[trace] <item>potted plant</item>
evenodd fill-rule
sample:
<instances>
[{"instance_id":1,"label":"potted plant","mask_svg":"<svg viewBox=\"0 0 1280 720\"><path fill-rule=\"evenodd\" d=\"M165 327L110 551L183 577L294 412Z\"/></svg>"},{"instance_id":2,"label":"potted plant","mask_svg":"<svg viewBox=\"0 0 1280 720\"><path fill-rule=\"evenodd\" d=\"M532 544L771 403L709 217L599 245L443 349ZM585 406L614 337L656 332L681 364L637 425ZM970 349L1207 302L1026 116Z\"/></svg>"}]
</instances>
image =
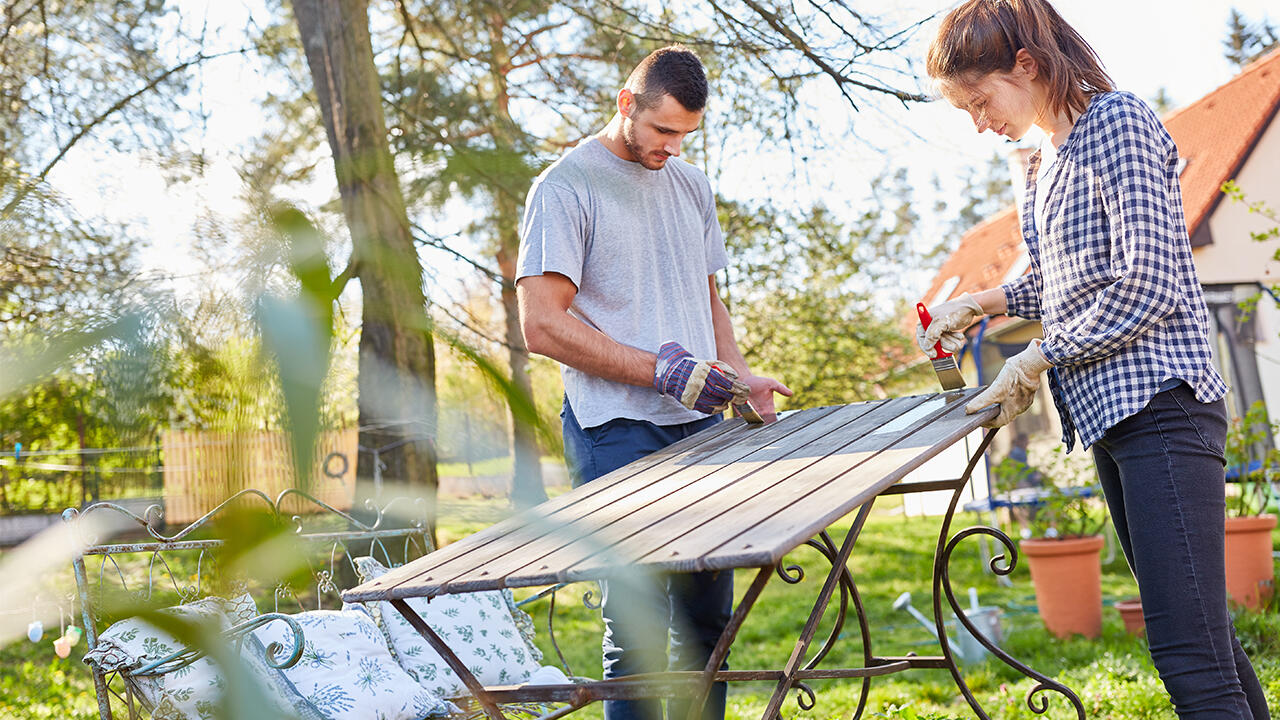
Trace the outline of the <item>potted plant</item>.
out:
<instances>
[{"instance_id":1,"label":"potted plant","mask_svg":"<svg viewBox=\"0 0 1280 720\"><path fill-rule=\"evenodd\" d=\"M1019 545L1028 562L1040 614L1048 630L1059 638L1079 634L1093 639L1101 633L1101 575L1099 554L1104 543L1101 533L1106 521L1091 461L1081 456L1070 456L1056 447L1029 471L1027 464L1008 458L994 469L998 485L1023 485L1009 489L1006 495L1015 507L1026 507L1019 520L1024 523Z\"/></svg>"},{"instance_id":2,"label":"potted plant","mask_svg":"<svg viewBox=\"0 0 1280 720\"><path fill-rule=\"evenodd\" d=\"M1229 426L1225 451L1229 489L1226 500L1225 549L1227 593L1232 603L1252 609L1258 609L1267 603L1272 592L1274 577L1271 533L1277 523L1276 515L1266 513L1272 484L1280 467L1280 453L1272 443L1270 431L1274 430L1263 402L1256 402L1242 418L1236 418Z\"/></svg>"},{"instance_id":3,"label":"potted plant","mask_svg":"<svg viewBox=\"0 0 1280 720\"><path fill-rule=\"evenodd\" d=\"M1115 608L1119 612L1126 631L1130 634L1137 635L1144 632L1145 620L1140 597L1135 596L1115 602Z\"/></svg>"}]
</instances>

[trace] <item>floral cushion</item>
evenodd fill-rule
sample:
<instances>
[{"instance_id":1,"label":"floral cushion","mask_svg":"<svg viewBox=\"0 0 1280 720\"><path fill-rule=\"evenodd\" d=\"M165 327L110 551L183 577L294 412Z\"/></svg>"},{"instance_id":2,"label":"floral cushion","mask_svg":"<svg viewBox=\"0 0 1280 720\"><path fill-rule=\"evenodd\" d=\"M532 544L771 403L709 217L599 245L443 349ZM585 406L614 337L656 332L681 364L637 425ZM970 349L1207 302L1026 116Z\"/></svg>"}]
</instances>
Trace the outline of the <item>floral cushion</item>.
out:
<instances>
[{"instance_id":1,"label":"floral cushion","mask_svg":"<svg viewBox=\"0 0 1280 720\"><path fill-rule=\"evenodd\" d=\"M188 665L161 675L126 676L145 706L151 710L154 720L192 720L212 717L225 684L217 665L205 656ZM103 632L94 648L83 659L105 672L134 670L182 649L185 645L166 632L141 619L129 618L113 624ZM261 658L261 652L255 657L246 653L250 675L259 681L276 710L282 715L290 713L304 717L294 699ZM183 620L207 623L223 631L228 627L223 598L212 597L161 611Z\"/></svg>"},{"instance_id":2,"label":"floral cushion","mask_svg":"<svg viewBox=\"0 0 1280 720\"><path fill-rule=\"evenodd\" d=\"M221 598L224 612L230 624L235 625L250 620L259 615L258 609L254 600L246 591L230 597Z\"/></svg>"},{"instance_id":3,"label":"floral cushion","mask_svg":"<svg viewBox=\"0 0 1280 720\"><path fill-rule=\"evenodd\" d=\"M297 693L327 720L352 720L370 718L385 720L418 720L425 717L446 715L456 710L452 705L423 689L396 662L387 647L385 639L370 616L359 609L345 609L340 611L320 610L301 613L293 616L302 628L305 640L303 655L297 664L281 671ZM272 623L254 631L254 636L265 646L277 641L289 647L291 637L283 623Z\"/></svg>"},{"instance_id":4,"label":"floral cushion","mask_svg":"<svg viewBox=\"0 0 1280 720\"><path fill-rule=\"evenodd\" d=\"M531 625L527 615L515 607L509 592L494 591L437 596L431 599L409 599L408 604L441 638L483 685L512 685L526 682L540 667L541 654L518 627L515 617L520 617ZM440 697L455 698L469 694L465 685L426 641L389 602L377 602L374 608L402 667L416 676L423 687ZM354 560L363 583L380 576L388 570L374 558L362 557Z\"/></svg>"}]
</instances>

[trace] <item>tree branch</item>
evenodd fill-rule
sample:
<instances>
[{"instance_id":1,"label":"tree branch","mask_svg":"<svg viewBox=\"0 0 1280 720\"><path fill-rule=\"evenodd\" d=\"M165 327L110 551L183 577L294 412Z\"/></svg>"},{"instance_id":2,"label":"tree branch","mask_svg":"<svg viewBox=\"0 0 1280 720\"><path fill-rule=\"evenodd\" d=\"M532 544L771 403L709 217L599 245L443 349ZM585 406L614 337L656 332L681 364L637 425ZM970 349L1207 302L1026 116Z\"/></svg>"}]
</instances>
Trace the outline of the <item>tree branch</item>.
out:
<instances>
[{"instance_id":1,"label":"tree branch","mask_svg":"<svg viewBox=\"0 0 1280 720\"><path fill-rule=\"evenodd\" d=\"M410 221L411 228L424 237L414 236L415 241L419 244L431 246L445 251L475 268L492 281L506 288L507 283L500 273L490 268L445 244L445 239L431 234L414 222Z\"/></svg>"},{"instance_id":2,"label":"tree branch","mask_svg":"<svg viewBox=\"0 0 1280 720\"><path fill-rule=\"evenodd\" d=\"M109 118L140 96L155 89L158 85L173 75L206 60L237 54L246 54L247 48L208 55L202 54L169 69L157 76L141 88L121 98L107 109L80 127L76 133L60 147L59 151L35 177L22 182L17 193L0 211L0 217L9 216L37 185L43 182L56 164L61 161L76 143Z\"/></svg>"},{"instance_id":3,"label":"tree branch","mask_svg":"<svg viewBox=\"0 0 1280 720\"><path fill-rule=\"evenodd\" d=\"M584 60L598 62L605 62L607 59L601 56L581 53L556 53L548 55L538 55L531 59L523 62L509 64L506 71L512 71L535 65L539 65L551 59L571 59Z\"/></svg>"},{"instance_id":4,"label":"tree branch","mask_svg":"<svg viewBox=\"0 0 1280 720\"><path fill-rule=\"evenodd\" d=\"M785 24L777 14L770 11L754 0L742 0L743 3L763 19L766 23L790 42L795 49L801 53L835 81L841 92L854 110L859 109L845 85L851 85L865 89L890 95L905 103L909 101L924 101L926 97L917 93L910 93L876 84L858 80L843 73L832 66L821 56L798 34ZM713 1L709 0L722 14L726 12Z\"/></svg>"},{"instance_id":5,"label":"tree branch","mask_svg":"<svg viewBox=\"0 0 1280 720\"><path fill-rule=\"evenodd\" d=\"M525 33L520 43L515 49L510 52L511 57L516 57L532 44L535 37L541 34L564 26L568 24L567 20L564 21L548 24Z\"/></svg>"}]
</instances>

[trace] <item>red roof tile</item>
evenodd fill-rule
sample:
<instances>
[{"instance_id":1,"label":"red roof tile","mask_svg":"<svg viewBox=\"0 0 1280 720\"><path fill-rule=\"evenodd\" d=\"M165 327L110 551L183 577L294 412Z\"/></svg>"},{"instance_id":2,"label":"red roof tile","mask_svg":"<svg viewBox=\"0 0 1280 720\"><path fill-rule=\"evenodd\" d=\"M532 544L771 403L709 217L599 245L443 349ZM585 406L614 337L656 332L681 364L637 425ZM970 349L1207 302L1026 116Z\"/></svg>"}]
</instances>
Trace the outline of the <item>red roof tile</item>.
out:
<instances>
[{"instance_id":1,"label":"red roof tile","mask_svg":"<svg viewBox=\"0 0 1280 720\"><path fill-rule=\"evenodd\" d=\"M1010 206L986 219L965 233L958 248L944 262L929 289L922 297L923 301L931 304L945 299L935 297L944 284L958 277L947 297L953 297L964 292L975 292L999 285L1004 280L1003 276L1013 265L1019 256L1022 239L1017 213L1014 207Z\"/></svg>"}]
</instances>

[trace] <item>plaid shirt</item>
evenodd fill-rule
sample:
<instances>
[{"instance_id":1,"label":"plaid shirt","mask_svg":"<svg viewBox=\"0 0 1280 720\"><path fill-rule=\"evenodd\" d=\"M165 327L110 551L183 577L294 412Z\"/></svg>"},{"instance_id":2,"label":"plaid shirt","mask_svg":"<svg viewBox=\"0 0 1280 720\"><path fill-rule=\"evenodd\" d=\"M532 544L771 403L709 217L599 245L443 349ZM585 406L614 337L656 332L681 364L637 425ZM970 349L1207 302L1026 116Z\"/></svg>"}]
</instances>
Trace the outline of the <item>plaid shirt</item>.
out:
<instances>
[{"instance_id":1,"label":"plaid shirt","mask_svg":"<svg viewBox=\"0 0 1280 720\"><path fill-rule=\"evenodd\" d=\"M1211 364L1208 312L1193 263L1181 199L1176 145L1155 114L1144 102L1128 92L1096 94L1059 149L1057 170L1047 189L1044 233L1039 234L1033 218L1040 153L1030 156L1021 225L1031 261L1028 273L1002 286L1010 314L1041 321L1045 332L1041 350L1051 363L1050 388L1063 424L1063 439L1070 451L1077 431L1084 448L1099 440L1106 430L1145 407L1165 379L1183 379L1203 403L1223 398L1227 386Z\"/></svg>"}]
</instances>

